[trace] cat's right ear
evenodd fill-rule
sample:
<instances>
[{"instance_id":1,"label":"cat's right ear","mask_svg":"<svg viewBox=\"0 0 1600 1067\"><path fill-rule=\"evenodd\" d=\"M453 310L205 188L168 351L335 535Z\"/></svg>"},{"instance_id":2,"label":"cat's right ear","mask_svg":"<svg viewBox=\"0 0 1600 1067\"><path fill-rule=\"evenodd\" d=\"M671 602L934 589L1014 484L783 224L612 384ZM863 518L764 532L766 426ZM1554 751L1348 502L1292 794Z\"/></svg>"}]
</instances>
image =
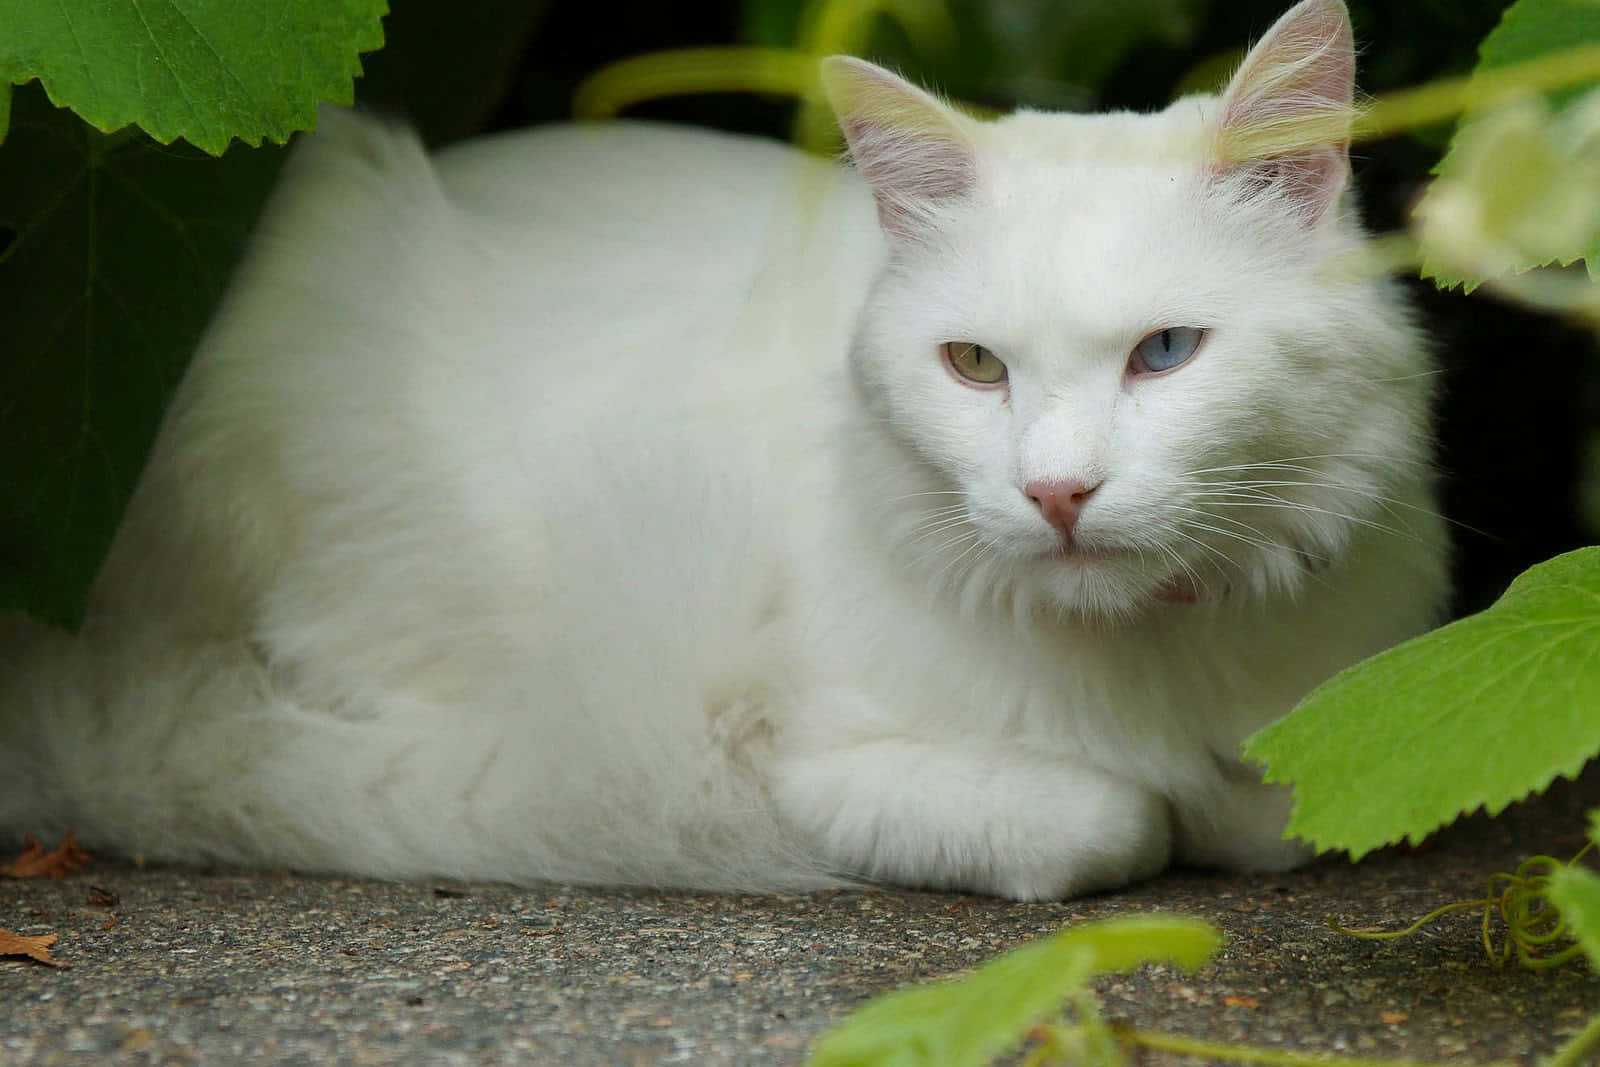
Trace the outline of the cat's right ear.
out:
<instances>
[{"instance_id":1,"label":"cat's right ear","mask_svg":"<svg viewBox=\"0 0 1600 1067\"><path fill-rule=\"evenodd\" d=\"M854 57L835 56L822 60L821 73L823 86L847 141L854 165L874 193L881 225L892 239L915 241L928 227L940 202L965 196L976 182L976 153L966 131L970 121L927 93L886 70Z\"/></svg>"},{"instance_id":2,"label":"cat's right ear","mask_svg":"<svg viewBox=\"0 0 1600 1067\"><path fill-rule=\"evenodd\" d=\"M1337 201L1350 179L1348 148L1353 109L1354 53L1350 22L1344 0L1303 0L1284 13L1248 54L1223 95L1215 149L1218 174L1235 176L1258 188L1277 190L1308 224L1315 225Z\"/></svg>"}]
</instances>

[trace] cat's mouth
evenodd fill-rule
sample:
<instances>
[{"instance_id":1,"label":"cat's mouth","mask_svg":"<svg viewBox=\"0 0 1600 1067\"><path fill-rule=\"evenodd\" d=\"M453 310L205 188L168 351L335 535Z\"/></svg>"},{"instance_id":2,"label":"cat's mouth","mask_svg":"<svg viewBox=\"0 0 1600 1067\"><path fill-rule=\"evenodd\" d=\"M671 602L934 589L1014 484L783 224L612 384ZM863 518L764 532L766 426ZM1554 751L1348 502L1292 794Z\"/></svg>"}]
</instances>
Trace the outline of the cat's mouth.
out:
<instances>
[{"instance_id":1,"label":"cat's mouth","mask_svg":"<svg viewBox=\"0 0 1600 1067\"><path fill-rule=\"evenodd\" d=\"M1123 558L1126 553L1119 550L1103 547L1087 546L1077 543L1061 543L1042 554L1046 559L1059 560L1081 565L1091 565L1103 563Z\"/></svg>"},{"instance_id":2,"label":"cat's mouth","mask_svg":"<svg viewBox=\"0 0 1600 1067\"><path fill-rule=\"evenodd\" d=\"M1164 579L1152 593L1153 599L1163 604L1188 605L1212 602L1225 595L1226 590L1191 573L1181 573ZM1128 550L1072 543L1059 545L1043 553L1042 557L1054 563L1063 563L1076 572L1112 564L1127 558L1132 554Z\"/></svg>"}]
</instances>

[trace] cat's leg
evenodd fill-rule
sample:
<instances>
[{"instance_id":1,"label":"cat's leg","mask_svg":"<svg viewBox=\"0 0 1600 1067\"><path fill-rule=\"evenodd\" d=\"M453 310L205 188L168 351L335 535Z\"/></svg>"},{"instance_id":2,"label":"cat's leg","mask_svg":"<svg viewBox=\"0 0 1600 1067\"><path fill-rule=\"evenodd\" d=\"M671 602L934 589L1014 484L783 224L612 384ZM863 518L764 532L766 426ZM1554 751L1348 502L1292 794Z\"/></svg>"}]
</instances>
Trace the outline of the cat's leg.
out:
<instances>
[{"instance_id":1,"label":"cat's leg","mask_svg":"<svg viewBox=\"0 0 1600 1067\"><path fill-rule=\"evenodd\" d=\"M1230 768L1224 780L1198 797L1183 797L1174 803L1175 839L1175 859L1186 865L1244 871L1282 871L1301 865L1315 854L1307 843L1282 836L1293 796L1286 786L1265 784L1255 777L1256 772L1242 765Z\"/></svg>"},{"instance_id":2,"label":"cat's leg","mask_svg":"<svg viewBox=\"0 0 1600 1067\"><path fill-rule=\"evenodd\" d=\"M1082 762L1054 758L1020 746L966 746L901 737L881 737L780 755L773 766L772 787L780 817L811 839L840 874L911 886L968 890L1024 900L1053 899L1122 885L1158 872L1167 864L1171 838L1166 801L1153 792Z\"/></svg>"}]
</instances>

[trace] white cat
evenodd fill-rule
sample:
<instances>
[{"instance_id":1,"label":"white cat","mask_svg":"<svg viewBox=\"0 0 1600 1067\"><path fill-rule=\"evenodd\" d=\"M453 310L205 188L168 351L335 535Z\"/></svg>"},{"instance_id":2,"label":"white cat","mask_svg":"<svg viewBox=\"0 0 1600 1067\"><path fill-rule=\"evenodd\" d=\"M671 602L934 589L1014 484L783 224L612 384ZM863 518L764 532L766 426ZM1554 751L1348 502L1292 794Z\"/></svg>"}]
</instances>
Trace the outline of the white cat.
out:
<instances>
[{"instance_id":1,"label":"white cat","mask_svg":"<svg viewBox=\"0 0 1600 1067\"><path fill-rule=\"evenodd\" d=\"M337 113L300 147L174 403L76 640L13 619L2 642L0 827L8 833L78 831L87 844L183 861L219 860L367 874L773 889L877 881L1042 899L1119 885L1176 863L1282 869L1308 854L1281 836L1287 797L1238 759L1239 742L1338 669L1434 623L1446 592L1444 538L1431 499L1425 348L1398 293L1352 266L1363 236L1343 195L1349 175L1343 140L1264 160L1230 162L1227 148L1265 125L1348 116L1354 59L1341 0L1304 0L1257 45L1221 98L1185 98L1158 115L1020 115L980 124L864 61L828 60L824 78L853 152L854 172L761 140L630 123L539 130L479 140L428 158L409 131Z\"/></svg>"}]
</instances>

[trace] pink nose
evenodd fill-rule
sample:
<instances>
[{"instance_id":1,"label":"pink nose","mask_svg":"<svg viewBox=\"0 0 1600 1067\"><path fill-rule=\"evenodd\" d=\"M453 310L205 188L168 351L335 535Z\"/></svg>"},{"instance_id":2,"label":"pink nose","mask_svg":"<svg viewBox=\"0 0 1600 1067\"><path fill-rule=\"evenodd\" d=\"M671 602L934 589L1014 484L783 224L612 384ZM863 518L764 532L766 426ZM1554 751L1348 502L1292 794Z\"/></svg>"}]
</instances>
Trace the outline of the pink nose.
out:
<instances>
[{"instance_id":1,"label":"pink nose","mask_svg":"<svg viewBox=\"0 0 1600 1067\"><path fill-rule=\"evenodd\" d=\"M1042 516L1070 542L1075 526L1090 495L1098 488L1098 484L1087 486L1080 482L1064 480L1031 482L1024 486L1024 492L1039 508Z\"/></svg>"}]
</instances>

